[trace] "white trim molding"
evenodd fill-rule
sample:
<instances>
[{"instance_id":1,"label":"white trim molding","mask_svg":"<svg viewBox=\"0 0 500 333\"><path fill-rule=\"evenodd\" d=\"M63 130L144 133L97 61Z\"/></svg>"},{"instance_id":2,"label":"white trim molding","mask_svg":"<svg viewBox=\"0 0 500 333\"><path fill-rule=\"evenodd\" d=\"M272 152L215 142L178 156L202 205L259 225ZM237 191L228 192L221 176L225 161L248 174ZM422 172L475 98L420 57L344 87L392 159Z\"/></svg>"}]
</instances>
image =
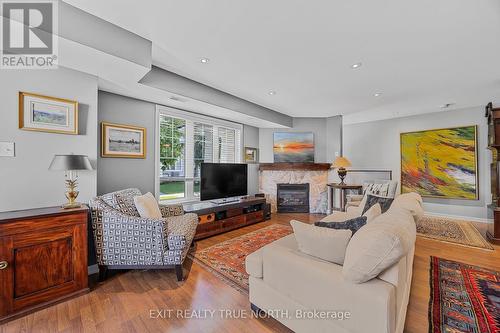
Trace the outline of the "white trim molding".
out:
<instances>
[{"instance_id":1,"label":"white trim molding","mask_svg":"<svg viewBox=\"0 0 500 333\"><path fill-rule=\"evenodd\" d=\"M464 216L456 215L452 215L439 213L425 212L425 216L433 217L437 217L455 219L469 221L484 223L493 223L493 219L483 218Z\"/></svg>"}]
</instances>

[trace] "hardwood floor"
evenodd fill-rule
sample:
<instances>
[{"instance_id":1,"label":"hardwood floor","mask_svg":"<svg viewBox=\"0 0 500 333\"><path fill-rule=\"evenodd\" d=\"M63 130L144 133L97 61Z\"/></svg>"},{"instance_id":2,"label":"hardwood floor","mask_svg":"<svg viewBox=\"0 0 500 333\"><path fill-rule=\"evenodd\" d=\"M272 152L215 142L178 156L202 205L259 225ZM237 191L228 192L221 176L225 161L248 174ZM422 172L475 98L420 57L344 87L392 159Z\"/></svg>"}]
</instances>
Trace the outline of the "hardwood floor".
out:
<instances>
[{"instance_id":1,"label":"hardwood floor","mask_svg":"<svg viewBox=\"0 0 500 333\"><path fill-rule=\"evenodd\" d=\"M185 267L185 282L177 282L174 271L149 270L121 272L116 274L103 283L95 283L90 293L37 312L0 326L0 332L92 332L96 331L109 333L114 332L290 332L287 328L272 319L238 318L221 318L218 311L223 308L232 311L233 317L242 314L251 314L247 296L235 290L195 263L186 262ZM429 295L429 259L431 255L476 265L500 271L500 248L495 246L495 251L476 249L417 237L412 288L406 323L406 332L428 332L427 316ZM274 214L272 220L257 224L199 241L196 246L201 249L274 223L288 224L291 218L311 223L318 220L323 216L310 214ZM216 310L215 315L210 319L199 318L195 319L182 318L175 315L176 310ZM477 223L478 228L484 234L486 225ZM165 310L159 318L158 310ZM168 310L172 311L169 319Z\"/></svg>"}]
</instances>

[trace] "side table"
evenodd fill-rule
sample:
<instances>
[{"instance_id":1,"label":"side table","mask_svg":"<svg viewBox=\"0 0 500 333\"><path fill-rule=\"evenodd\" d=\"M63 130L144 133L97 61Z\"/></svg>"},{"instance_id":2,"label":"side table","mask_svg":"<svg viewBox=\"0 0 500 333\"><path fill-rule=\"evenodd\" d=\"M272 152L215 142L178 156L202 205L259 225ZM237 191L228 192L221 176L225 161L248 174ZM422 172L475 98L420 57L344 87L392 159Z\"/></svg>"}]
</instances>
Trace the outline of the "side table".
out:
<instances>
[{"instance_id":1,"label":"side table","mask_svg":"<svg viewBox=\"0 0 500 333\"><path fill-rule=\"evenodd\" d=\"M334 211L345 211L345 209L347 198L347 191L357 191L358 194L361 194L362 190L362 185L341 184L337 183L327 183L328 189L328 214L330 214ZM334 204L335 204L336 192L340 192L340 207L335 207Z\"/></svg>"}]
</instances>

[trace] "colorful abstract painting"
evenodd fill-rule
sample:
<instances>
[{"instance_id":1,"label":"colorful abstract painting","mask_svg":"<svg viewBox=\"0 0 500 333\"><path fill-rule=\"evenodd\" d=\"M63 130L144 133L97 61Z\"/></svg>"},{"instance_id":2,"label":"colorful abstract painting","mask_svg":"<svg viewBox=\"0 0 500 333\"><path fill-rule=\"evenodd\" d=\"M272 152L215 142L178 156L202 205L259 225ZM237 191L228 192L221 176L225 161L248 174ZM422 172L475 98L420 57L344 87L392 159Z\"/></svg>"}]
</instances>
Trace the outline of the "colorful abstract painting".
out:
<instances>
[{"instance_id":1,"label":"colorful abstract painting","mask_svg":"<svg viewBox=\"0 0 500 333\"><path fill-rule=\"evenodd\" d=\"M401 134L401 184L403 193L416 192L424 196L433 197L467 199L474 200L478 198L476 137L477 127L475 126L421 131Z\"/></svg>"},{"instance_id":2,"label":"colorful abstract painting","mask_svg":"<svg viewBox=\"0 0 500 333\"><path fill-rule=\"evenodd\" d=\"M274 162L314 162L314 138L313 133L282 132L276 132L274 135L274 143L273 148L274 158Z\"/></svg>"}]
</instances>

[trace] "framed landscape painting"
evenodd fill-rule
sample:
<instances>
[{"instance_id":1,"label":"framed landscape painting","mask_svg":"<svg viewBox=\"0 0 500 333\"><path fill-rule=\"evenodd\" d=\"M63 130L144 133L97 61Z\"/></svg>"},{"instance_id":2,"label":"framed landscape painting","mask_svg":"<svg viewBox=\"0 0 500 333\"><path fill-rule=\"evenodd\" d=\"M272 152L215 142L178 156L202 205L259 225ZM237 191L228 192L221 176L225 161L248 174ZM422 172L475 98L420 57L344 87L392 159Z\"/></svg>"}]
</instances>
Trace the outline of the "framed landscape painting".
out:
<instances>
[{"instance_id":1,"label":"framed landscape painting","mask_svg":"<svg viewBox=\"0 0 500 333\"><path fill-rule=\"evenodd\" d=\"M314 162L314 136L312 132L301 133L295 132L274 132L273 145L274 162L278 163L281 162L297 163L304 162Z\"/></svg>"},{"instance_id":2,"label":"framed landscape painting","mask_svg":"<svg viewBox=\"0 0 500 333\"><path fill-rule=\"evenodd\" d=\"M19 128L25 130L54 133L67 134L78 134L78 102L70 100L23 92L19 92Z\"/></svg>"},{"instance_id":3,"label":"framed landscape painting","mask_svg":"<svg viewBox=\"0 0 500 333\"><path fill-rule=\"evenodd\" d=\"M244 152L245 150L244 154L245 162L248 163L258 163L258 149L256 148L249 147L245 147Z\"/></svg>"},{"instance_id":4,"label":"framed landscape painting","mask_svg":"<svg viewBox=\"0 0 500 333\"><path fill-rule=\"evenodd\" d=\"M423 196L428 197L477 200L478 196L477 142L477 126L465 126L463 127L429 130L406 133L402 133L400 138L401 152L401 193L416 192Z\"/></svg>"},{"instance_id":5,"label":"framed landscape painting","mask_svg":"<svg viewBox=\"0 0 500 333\"><path fill-rule=\"evenodd\" d=\"M101 157L140 158L145 158L146 154L146 128L102 122L101 125Z\"/></svg>"}]
</instances>

